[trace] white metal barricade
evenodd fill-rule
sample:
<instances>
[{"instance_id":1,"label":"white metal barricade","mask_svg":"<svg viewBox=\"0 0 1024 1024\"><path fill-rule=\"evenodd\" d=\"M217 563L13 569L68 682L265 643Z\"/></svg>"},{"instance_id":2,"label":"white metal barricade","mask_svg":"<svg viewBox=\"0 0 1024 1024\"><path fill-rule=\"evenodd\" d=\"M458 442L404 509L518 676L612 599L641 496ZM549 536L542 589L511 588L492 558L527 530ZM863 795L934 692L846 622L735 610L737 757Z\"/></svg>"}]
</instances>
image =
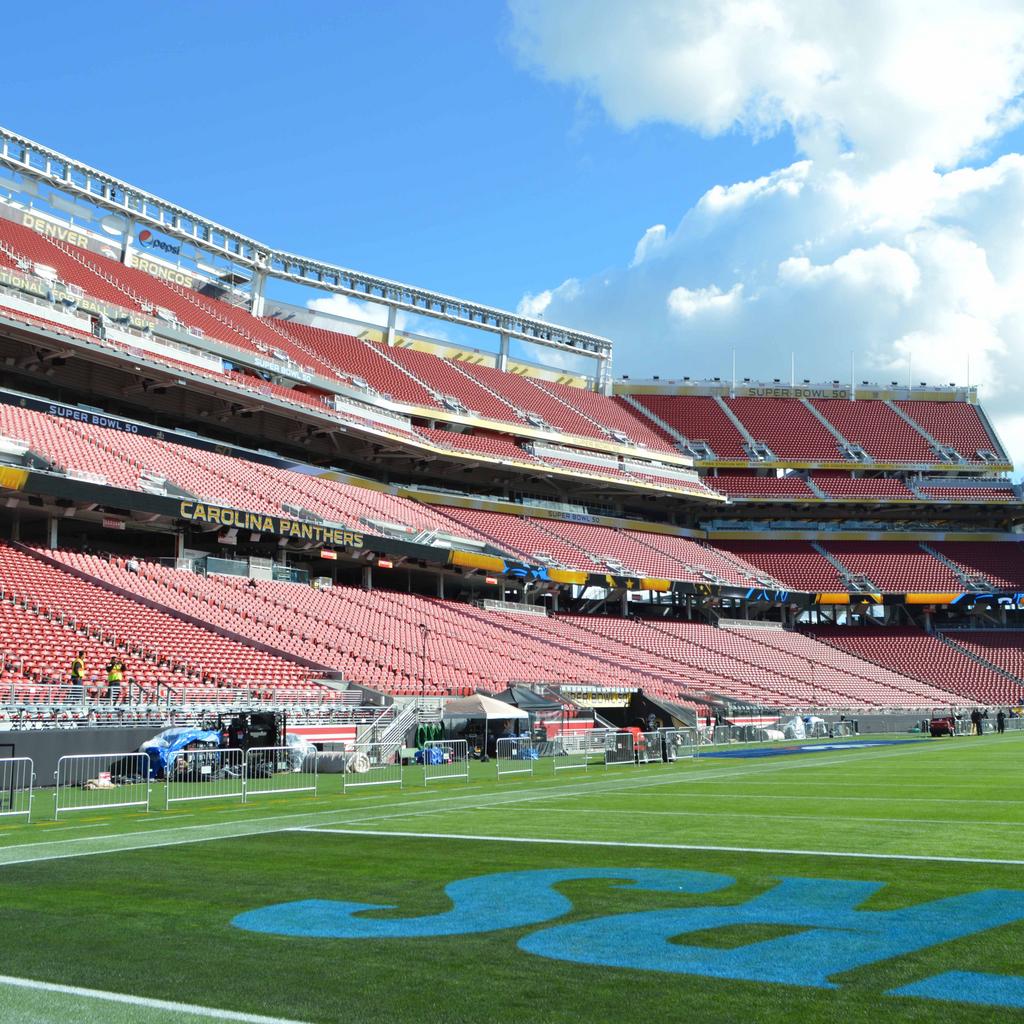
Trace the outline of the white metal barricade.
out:
<instances>
[{"instance_id":1,"label":"white metal barricade","mask_svg":"<svg viewBox=\"0 0 1024 1024\"><path fill-rule=\"evenodd\" d=\"M172 754L167 768L165 789L167 808L174 802L219 798L230 799L243 797L245 767L241 749L218 749L180 750Z\"/></svg>"},{"instance_id":2,"label":"white metal barricade","mask_svg":"<svg viewBox=\"0 0 1024 1024\"><path fill-rule=\"evenodd\" d=\"M529 736L521 737L501 737L496 742L496 760L497 778L504 775L523 774L533 775L534 771L534 763L537 757L537 750Z\"/></svg>"},{"instance_id":3,"label":"white metal barricade","mask_svg":"<svg viewBox=\"0 0 1024 1024\"><path fill-rule=\"evenodd\" d=\"M560 734L553 739L553 763L555 772L567 769L582 769L586 771L591 763L603 763L604 753L604 731L590 729L585 731L578 731Z\"/></svg>"},{"instance_id":4,"label":"white metal barricade","mask_svg":"<svg viewBox=\"0 0 1024 1024\"><path fill-rule=\"evenodd\" d=\"M55 779L54 819L62 812L108 808L141 806L149 811L151 791L149 754L137 752L101 754L65 755L59 759Z\"/></svg>"},{"instance_id":5,"label":"white metal barricade","mask_svg":"<svg viewBox=\"0 0 1024 1024\"><path fill-rule=\"evenodd\" d=\"M31 821L31 809L33 794L33 785L35 778L33 760L27 757L0 758L0 816L9 816L26 815L28 821Z\"/></svg>"},{"instance_id":6,"label":"white metal barricade","mask_svg":"<svg viewBox=\"0 0 1024 1024\"><path fill-rule=\"evenodd\" d=\"M306 754L296 748L287 746L250 748L246 753L244 769L243 803L249 796L296 792L310 792L316 797L318 780L318 760L316 751Z\"/></svg>"},{"instance_id":7,"label":"white metal barricade","mask_svg":"<svg viewBox=\"0 0 1024 1024\"><path fill-rule=\"evenodd\" d=\"M635 763L633 732L610 732L605 735L604 752L604 759L605 767Z\"/></svg>"},{"instance_id":8,"label":"white metal barricade","mask_svg":"<svg viewBox=\"0 0 1024 1024\"><path fill-rule=\"evenodd\" d=\"M427 742L422 749L424 786L433 781L445 781L459 779L469 780L469 757L468 740L437 740Z\"/></svg>"},{"instance_id":9,"label":"white metal barricade","mask_svg":"<svg viewBox=\"0 0 1024 1024\"><path fill-rule=\"evenodd\" d=\"M403 786L403 768L399 749L392 743L370 743L356 743L347 758L343 778L343 790L367 786L388 785Z\"/></svg>"},{"instance_id":10,"label":"white metal barricade","mask_svg":"<svg viewBox=\"0 0 1024 1024\"><path fill-rule=\"evenodd\" d=\"M661 730L642 732L636 747L636 759L638 763L661 763L663 759L662 747L663 748Z\"/></svg>"},{"instance_id":11,"label":"white metal barricade","mask_svg":"<svg viewBox=\"0 0 1024 1024\"><path fill-rule=\"evenodd\" d=\"M696 729L682 728L662 729L665 755L665 759L670 763L699 756L699 735Z\"/></svg>"}]
</instances>

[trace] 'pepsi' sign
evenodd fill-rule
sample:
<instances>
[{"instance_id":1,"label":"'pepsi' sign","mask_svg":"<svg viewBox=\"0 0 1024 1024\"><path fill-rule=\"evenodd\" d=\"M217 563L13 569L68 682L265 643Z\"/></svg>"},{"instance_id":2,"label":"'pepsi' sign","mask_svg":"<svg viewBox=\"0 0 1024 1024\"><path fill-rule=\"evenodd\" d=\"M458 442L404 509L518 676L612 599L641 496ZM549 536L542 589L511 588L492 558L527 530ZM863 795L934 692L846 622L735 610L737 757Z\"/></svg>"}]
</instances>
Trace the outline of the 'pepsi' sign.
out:
<instances>
[{"instance_id":1,"label":"'pepsi' sign","mask_svg":"<svg viewBox=\"0 0 1024 1024\"><path fill-rule=\"evenodd\" d=\"M141 229L137 237L138 243L144 248L158 251L169 255L180 256L181 250L181 245L173 243L156 235L148 229Z\"/></svg>"}]
</instances>

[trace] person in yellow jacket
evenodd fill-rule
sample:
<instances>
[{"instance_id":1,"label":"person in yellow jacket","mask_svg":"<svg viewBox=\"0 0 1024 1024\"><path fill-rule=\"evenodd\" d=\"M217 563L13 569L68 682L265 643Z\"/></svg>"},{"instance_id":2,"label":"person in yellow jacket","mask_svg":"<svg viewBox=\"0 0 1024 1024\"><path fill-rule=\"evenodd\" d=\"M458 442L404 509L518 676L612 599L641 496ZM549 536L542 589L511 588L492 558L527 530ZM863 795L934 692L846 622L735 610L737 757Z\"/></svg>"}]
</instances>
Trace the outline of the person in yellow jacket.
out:
<instances>
[{"instance_id":1,"label":"person in yellow jacket","mask_svg":"<svg viewBox=\"0 0 1024 1024\"><path fill-rule=\"evenodd\" d=\"M105 696L115 699L119 696L122 683L124 679L125 665L122 659L118 656L114 656L109 663L107 667L107 684Z\"/></svg>"},{"instance_id":2,"label":"person in yellow jacket","mask_svg":"<svg viewBox=\"0 0 1024 1024\"><path fill-rule=\"evenodd\" d=\"M85 666L84 651L80 650L72 661L70 670L71 680L71 689L70 696L72 700L81 699L83 692L83 684L85 672Z\"/></svg>"}]
</instances>

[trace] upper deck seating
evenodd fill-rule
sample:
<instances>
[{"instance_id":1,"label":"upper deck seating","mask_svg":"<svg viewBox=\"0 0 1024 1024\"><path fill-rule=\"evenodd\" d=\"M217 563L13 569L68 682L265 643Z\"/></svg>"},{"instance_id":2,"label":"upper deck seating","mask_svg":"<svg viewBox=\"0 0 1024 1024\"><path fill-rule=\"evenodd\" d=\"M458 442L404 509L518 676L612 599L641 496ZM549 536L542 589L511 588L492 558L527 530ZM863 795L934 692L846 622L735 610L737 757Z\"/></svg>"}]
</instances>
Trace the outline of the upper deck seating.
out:
<instances>
[{"instance_id":1,"label":"upper deck seating","mask_svg":"<svg viewBox=\"0 0 1024 1024\"><path fill-rule=\"evenodd\" d=\"M907 414L939 443L953 448L962 456L971 461L978 461L978 451L990 451L1001 455L999 447L990 435L978 414L976 407L966 402L907 400L893 403Z\"/></svg>"},{"instance_id":2,"label":"upper deck seating","mask_svg":"<svg viewBox=\"0 0 1024 1024\"><path fill-rule=\"evenodd\" d=\"M739 556L780 581L791 589L812 592L842 592L847 588L838 570L807 541L756 540L717 540L716 545L725 551Z\"/></svg>"},{"instance_id":3,"label":"upper deck seating","mask_svg":"<svg viewBox=\"0 0 1024 1024\"><path fill-rule=\"evenodd\" d=\"M938 553L959 567L969 576L981 576L997 589L1017 591L1024 590L1024 544L1012 541L1002 542L958 542L947 541L930 544Z\"/></svg>"},{"instance_id":4,"label":"upper deck seating","mask_svg":"<svg viewBox=\"0 0 1024 1024\"><path fill-rule=\"evenodd\" d=\"M833 473L822 472L812 474L811 479L816 487L832 498L869 498L913 500L915 496L902 480L894 478L854 478L837 472Z\"/></svg>"},{"instance_id":5,"label":"upper deck seating","mask_svg":"<svg viewBox=\"0 0 1024 1024\"><path fill-rule=\"evenodd\" d=\"M724 399L726 403L754 439L767 445L777 458L807 461L837 461L843 458L836 439L813 413L799 399L746 397Z\"/></svg>"},{"instance_id":6,"label":"upper deck seating","mask_svg":"<svg viewBox=\"0 0 1024 1024\"><path fill-rule=\"evenodd\" d=\"M749 457L745 449L743 436L713 397L646 394L630 395L634 401L654 414L676 432L689 441L703 442L709 445L717 459L740 459L746 461Z\"/></svg>"},{"instance_id":7,"label":"upper deck seating","mask_svg":"<svg viewBox=\"0 0 1024 1024\"><path fill-rule=\"evenodd\" d=\"M955 573L917 544L888 541L883 542L837 541L825 539L821 545L853 574L866 576L881 592L900 593L907 592L956 593L963 591L963 582Z\"/></svg>"},{"instance_id":8,"label":"upper deck seating","mask_svg":"<svg viewBox=\"0 0 1024 1024\"><path fill-rule=\"evenodd\" d=\"M940 459L924 436L905 421L881 400L815 399L812 403L849 443L858 445L876 461L895 463L934 463Z\"/></svg>"},{"instance_id":9,"label":"upper deck seating","mask_svg":"<svg viewBox=\"0 0 1024 1024\"><path fill-rule=\"evenodd\" d=\"M798 476L761 476L749 473L719 473L718 475L705 477L704 482L710 487L731 497L762 498L770 498L778 500L787 500L800 499L815 500L817 496L811 491L804 479Z\"/></svg>"}]
</instances>

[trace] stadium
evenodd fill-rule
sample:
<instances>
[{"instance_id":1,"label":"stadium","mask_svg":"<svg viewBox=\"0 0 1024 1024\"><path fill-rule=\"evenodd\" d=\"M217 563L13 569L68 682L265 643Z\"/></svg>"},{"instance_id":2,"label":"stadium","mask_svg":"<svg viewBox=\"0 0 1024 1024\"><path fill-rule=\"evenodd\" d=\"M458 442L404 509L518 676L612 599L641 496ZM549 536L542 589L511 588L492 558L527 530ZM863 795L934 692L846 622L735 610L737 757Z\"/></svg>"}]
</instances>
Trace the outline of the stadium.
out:
<instances>
[{"instance_id":1,"label":"stadium","mask_svg":"<svg viewBox=\"0 0 1024 1024\"><path fill-rule=\"evenodd\" d=\"M976 387L952 383L615 377L609 338L280 250L28 138L0 128L0 841L9 946L0 1002L6 1020L612 1020L628 1009L714 1020L1006 1020L1024 1009L1019 950L1024 918L1014 786L1024 701L1024 494ZM380 315L362 322L316 308L331 294L365 302Z\"/></svg>"}]
</instances>

